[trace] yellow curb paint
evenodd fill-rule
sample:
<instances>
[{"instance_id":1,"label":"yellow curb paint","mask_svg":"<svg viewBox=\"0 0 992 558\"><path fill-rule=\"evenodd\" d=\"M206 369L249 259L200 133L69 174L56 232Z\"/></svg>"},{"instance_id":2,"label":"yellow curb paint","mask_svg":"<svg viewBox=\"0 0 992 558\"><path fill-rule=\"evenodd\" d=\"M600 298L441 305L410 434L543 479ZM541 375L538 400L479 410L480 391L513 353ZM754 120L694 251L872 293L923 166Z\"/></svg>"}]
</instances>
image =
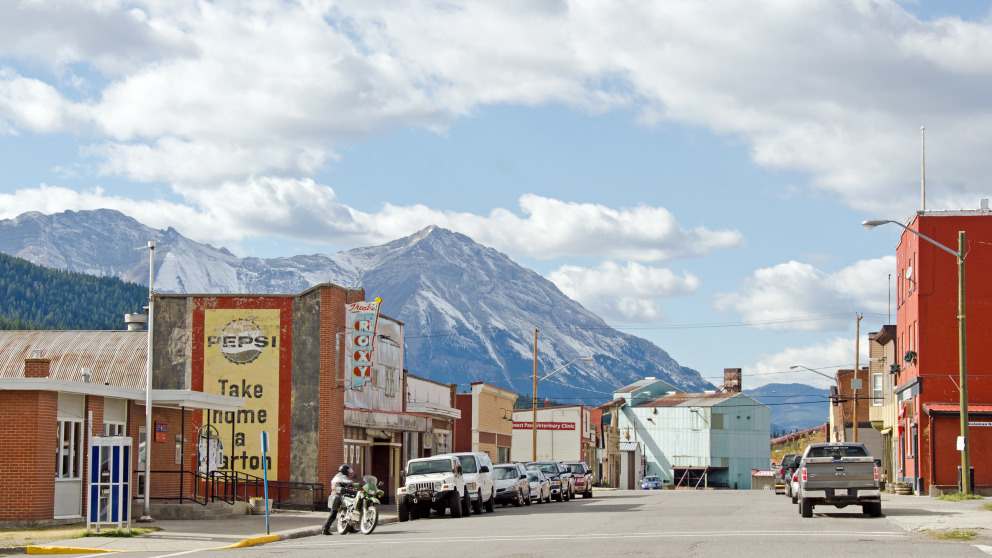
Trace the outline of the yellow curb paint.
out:
<instances>
[{"instance_id":1,"label":"yellow curb paint","mask_svg":"<svg viewBox=\"0 0 992 558\"><path fill-rule=\"evenodd\" d=\"M30 546L25 549L25 554L83 554L106 553L127 552L122 550L87 548L79 547L45 546Z\"/></svg>"},{"instance_id":2,"label":"yellow curb paint","mask_svg":"<svg viewBox=\"0 0 992 558\"><path fill-rule=\"evenodd\" d=\"M275 535L268 535L266 536L262 536L246 538L234 544L220 547L216 549L228 549L243 548L279 541L281 536Z\"/></svg>"}]
</instances>

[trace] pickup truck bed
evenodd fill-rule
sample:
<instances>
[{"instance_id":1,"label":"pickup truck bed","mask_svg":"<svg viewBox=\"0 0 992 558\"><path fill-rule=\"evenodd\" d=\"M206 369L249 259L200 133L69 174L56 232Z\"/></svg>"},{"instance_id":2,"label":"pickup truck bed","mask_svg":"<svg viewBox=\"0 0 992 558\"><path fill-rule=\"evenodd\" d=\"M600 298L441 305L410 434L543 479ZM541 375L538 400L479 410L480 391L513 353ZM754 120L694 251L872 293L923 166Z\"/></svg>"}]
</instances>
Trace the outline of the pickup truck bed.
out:
<instances>
[{"instance_id":1,"label":"pickup truck bed","mask_svg":"<svg viewBox=\"0 0 992 558\"><path fill-rule=\"evenodd\" d=\"M831 505L840 508L850 505L861 505L863 512L873 517L881 516L881 499L876 464L863 444L843 443L831 443L827 444L814 444L808 447L800 463L800 475L797 501L800 515L811 518L814 505Z\"/></svg>"}]
</instances>

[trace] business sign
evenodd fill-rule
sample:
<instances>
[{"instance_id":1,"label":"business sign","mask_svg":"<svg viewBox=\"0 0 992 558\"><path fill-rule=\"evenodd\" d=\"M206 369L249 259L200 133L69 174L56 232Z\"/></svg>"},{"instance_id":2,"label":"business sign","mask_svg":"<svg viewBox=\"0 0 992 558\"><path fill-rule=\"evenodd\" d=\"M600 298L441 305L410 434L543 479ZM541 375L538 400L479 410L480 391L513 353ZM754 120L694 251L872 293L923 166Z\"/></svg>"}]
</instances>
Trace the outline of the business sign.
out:
<instances>
[{"instance_id":1,"label":"business sign","mask_svg":"<svg viewBox=\"0 0 992 558\"><path fill-rule=\"evenodd\" d=\"M537 430L557 430L559 431L566 430L576 431L576 424L572 422L543 422L539 421L537 424ZM513 429L520 429L533 430L533 422L513 421Z\"/></svg>"},{"instance_id":2,"label":"business sign","mask_svg":"<svg viewBox=\"0 0 992 558\"><path fill-rule=\"evenodd\" d=\"M272 445L278 448L280 392L280 353L281 315L279 309L205 309L204 314L203 364L203 391L245 399L245 408L234 411L211 411L210 423L223 432L233 432L233 446L229 454L221 457L219 468L239 470L262 477L260 434L265 428L271 431ZM278 471L278 452L272 452L265 457L265 469ZM202 452L210 453L217 450L201 440Z\"/></svg>"},{"instance_id":3,"label":"business sign","mask_svg":"<svg viewBox=\"0 0 992 558\"><path fill-rule=\"evenodd\" d=\"M346 369L350 371L350 387L355 388L361 388L371 381L374 364L374 343L376 326L381 300L377 297L374 301L365 301L353 303L346 305L346 323L348 327L347 334Z\"/></svg>"}]
</instances>

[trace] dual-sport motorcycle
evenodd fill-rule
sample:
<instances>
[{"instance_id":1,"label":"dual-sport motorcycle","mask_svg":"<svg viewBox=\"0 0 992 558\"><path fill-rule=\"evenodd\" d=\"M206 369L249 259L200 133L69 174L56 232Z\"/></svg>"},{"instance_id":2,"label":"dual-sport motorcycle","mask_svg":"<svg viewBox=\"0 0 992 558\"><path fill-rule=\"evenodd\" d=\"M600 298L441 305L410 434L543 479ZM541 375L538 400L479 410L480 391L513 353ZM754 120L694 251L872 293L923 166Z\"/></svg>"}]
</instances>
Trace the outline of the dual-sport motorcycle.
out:
<instances>
[{"instance_id":1,"label":"dual-sport motorcycle","mask_svg":"<svg viewBox=\"0 0 992 558\"><path fill-rule=\"evenodd\" d=\"M359 531L363 534L367 535L373 532L378 523L378 506L384 493L379 487L382 483L378 481L376 477L371 475L362 476L362 485L357 489L343 489L341 493L342 499L341 506L337 520L337 530L339 534L346 534L352 532Z\"/></svg>"}]
</instances>

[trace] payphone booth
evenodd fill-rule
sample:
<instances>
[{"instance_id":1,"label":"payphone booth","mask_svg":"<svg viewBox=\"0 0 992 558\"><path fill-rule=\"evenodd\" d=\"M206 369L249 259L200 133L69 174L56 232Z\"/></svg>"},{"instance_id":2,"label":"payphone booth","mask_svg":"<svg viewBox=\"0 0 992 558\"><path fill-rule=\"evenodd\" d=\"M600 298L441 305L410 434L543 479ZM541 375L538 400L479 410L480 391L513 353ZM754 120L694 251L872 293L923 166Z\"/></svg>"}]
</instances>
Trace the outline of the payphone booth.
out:
<instances>
[{"instance_id":1,"label":"payphone booth","mask_svg":"<svg viewBox=\"0 0 992 558\"><path fill-rule=\"evenodd\" d=\"M119 530L125 527L130 530L130 514L131 486L130 482L132 438L122 436L91 438L90 451L87 526L88 531L95 525L97 533L102 526L114 526Z\"/></svg>"}]
</instances>

